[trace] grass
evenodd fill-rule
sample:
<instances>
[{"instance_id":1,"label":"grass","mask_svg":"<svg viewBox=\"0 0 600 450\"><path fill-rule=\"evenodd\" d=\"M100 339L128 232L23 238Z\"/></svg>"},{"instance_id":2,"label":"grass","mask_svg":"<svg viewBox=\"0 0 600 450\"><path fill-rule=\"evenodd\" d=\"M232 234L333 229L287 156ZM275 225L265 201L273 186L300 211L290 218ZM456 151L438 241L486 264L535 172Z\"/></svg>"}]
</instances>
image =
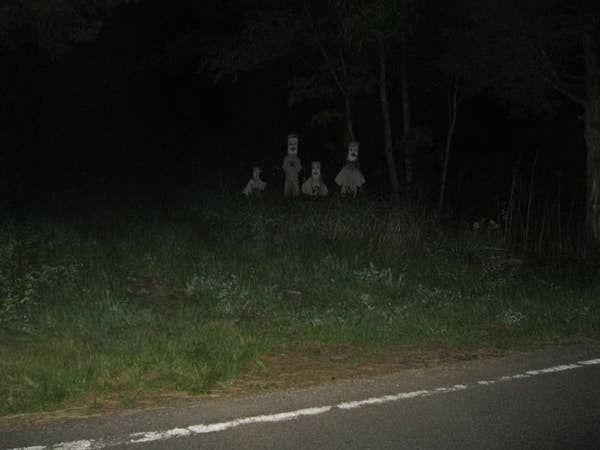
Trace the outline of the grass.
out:
<instances>
[{"instance_id":1,"label":"grass","mask_svg":"<svg viewBox=\"0 0 600 450\"><path fill-rule=\"evenodd\" d=\"M275 199L252 200L205 195L198 200L160 212L141 206L126 209L101 211L66 220L32 218L1 223L0 228L0 416L56 409L91 399L118 398L124 401L141 393L181 392L202 394L242 375L253 365L260 365L264 355L279 348L306 343L348 346L379 353L392 344L473 349L489 346L507 348L535 342L600 335L600 284L589 269L565 271L529 263L502 250L501 232L467 228L452 231L438 224L426 211L391 208L383 202L367 199L347 203L338 199L288 203Z\"/></svg>"}]
</instances>

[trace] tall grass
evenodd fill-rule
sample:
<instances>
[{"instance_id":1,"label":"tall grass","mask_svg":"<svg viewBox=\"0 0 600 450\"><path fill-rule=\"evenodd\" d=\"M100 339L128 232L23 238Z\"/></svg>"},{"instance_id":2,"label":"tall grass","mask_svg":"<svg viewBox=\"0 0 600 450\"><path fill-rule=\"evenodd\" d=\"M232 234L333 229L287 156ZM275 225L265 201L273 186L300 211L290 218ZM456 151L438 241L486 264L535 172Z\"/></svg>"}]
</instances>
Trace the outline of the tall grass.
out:
<instances>
[{"instance_id":1,"label":"tall grass","mask_svg":"<svg viewBox=\"0 0 600 450\"><path fill-rule=\"evenodd\" d=\"M498 198L503 200L498 202L494 219L502 228L503 243L508 248L540 258L553 258L558 261L567 259L597 258L598 248L591 247L584 228L585 216L585 186L584 182L567 184L562 179L570 175L563 170L555 167L539 167L539 162L542 158L538 149L530 162L524 163L521 155L515 164L510 185L505 192L498 192Z\"/></svg>"},{"instance_id":2,"label":"tall grass","mask_svg":"<svg viewBox=\"0 0 600 450\"><path fill-rule=\"evenodd\" d=\"M0 415L39 411L92 400L99 408L108 397L124 402L142 394L181 391L195 393L206 392L243 374L251 363L260 363L264 354L284 345L318 341L324 345L343 344L376 352L394 344L473 347L515 345L570 336L597 336L600 329L599 283L574 271L568 277L546 267L533 266L501 249L502 233L489 227L453 229L442 227L425 209L392 207L385 202L372 199L285 202L267 197L255 201L206 194L164 212L135 206L122 211L101 210L65 220L36 217L1 224L0 246Z\"/></svg>"}]
</instances>

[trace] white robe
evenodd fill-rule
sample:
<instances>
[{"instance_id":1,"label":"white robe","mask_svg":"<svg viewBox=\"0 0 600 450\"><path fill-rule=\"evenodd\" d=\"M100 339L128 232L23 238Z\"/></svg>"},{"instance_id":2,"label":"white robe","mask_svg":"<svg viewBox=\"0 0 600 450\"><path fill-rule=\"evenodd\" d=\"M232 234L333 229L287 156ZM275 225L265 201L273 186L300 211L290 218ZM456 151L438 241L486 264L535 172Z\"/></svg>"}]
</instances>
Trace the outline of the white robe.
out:
<instances>
[{"instance_id":1,"label":"white robe","mask_svg":"<svg viewBox=\"0 0 600 450\"><path fill-rule=\"evenodd\" d=\"M315 197L319 197L319 196L323 197L328 195L328 189L325 183L320 178L314 179L313 177L309 177L302 185L302 192L307 195Z\"/></svg>"},{"instance_id":2,"label":"white robe","mask_svg":"<svg viewBox=\"0 0 600 450\"><path fill-rule=\"evenodd\" d=\"M357 193L365 182L365 179L357 164L349 161L339 172L335 179L336 184L340 186L342 194L345 195L349 194L356 195Z\"/></svg>"},{"instance_id":3,"label":"white robe","mask_svg":"<svg viewBox=\"0 0 600 450\"><path fill-rule=\"evenodd\" d=\"M284 159L282 167L285 173L284 192L284 197L296 197L300 195L299 181L298 179L299 173L302 168L301 162L297 155L293 155L287 154Z\"/></svg>"},{"instance_id":4,"label":"white robe","mask_svg":"<svg viewBox=\"0 0 600 450\"><path fill-rule=\"evenodd\" d=\"M266 183L259 178L251 178L242 192L244 195L249 196L253 195L258 194L266 188Z\"/></svg>"}]
</instances>

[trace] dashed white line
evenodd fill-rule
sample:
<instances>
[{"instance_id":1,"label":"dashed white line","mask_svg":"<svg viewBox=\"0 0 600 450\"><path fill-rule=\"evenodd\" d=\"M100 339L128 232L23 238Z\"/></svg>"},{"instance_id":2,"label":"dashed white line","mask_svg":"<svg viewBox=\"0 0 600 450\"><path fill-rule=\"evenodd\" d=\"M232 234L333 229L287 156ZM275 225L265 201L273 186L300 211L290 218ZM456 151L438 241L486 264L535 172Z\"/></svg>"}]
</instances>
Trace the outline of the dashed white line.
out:
<instances>
[{"instance_id":1,"label":"dashed white line","mask_svg":"<svg viewBox=\"0 0 600 450\"><path fill-rule=\"evenodd\" d=\"M599 359L595 359L591 360L583 361L578 362L577 364L584 365L596 365L600 364L600 357Z\"/></svg>"},{"instance_id":2,"label":"dashed white line","mask_svg":"<svg viewBox=\"0 0 600 450\"><path fill-rule=\"evenodd\" d=\"M561 365L544 369L527 371L526 374L529 375L534 376L546 373L550 373L559 372L567 370L572 370L581 367L581 365L577 364L568 364L566 365Z\"/></svg>"},{"instance_id":3,"label":"dashed white line","mask_svg":"<svg viewBox=\"0 0 600 450\"><path fill-rule=\"evenodd\" d=\"M147 442L170 439L176 437L181 437L191 435L192 431L188 429L175 428L177 429L168 430L163 432L158 432L154 431L150 432L135 433L130 436L130 443L136 443Z\"/></svg>"},{"instance_id":4,"label":"dashed white line","mask_svg":"<svg viewBox=\"0 0 600 450\"><path fill-rule=\"evenodd\" d=\"M358 408L369 405L386 403L388 402L419 397L427 395L431 395L432 391L425 390L417 391L384 396L375 398L370 398L358 401L348 402L341 403L335 406L339 409L353 409Z\"/></svg>"},{"instance_id":5,"label":"dashed white line","mask_svg":"<svg viewBox=\"0 0 600 450\"><path fill-rule=\"evenodd\" d=\"M578 369L594 365L600 365L600 358L533 370L488 380L478 380L471 385L459 384L427 390L421 390L369 398L362 400L297 410L273 414L245 417L218 423L193 425L185 428L177 428L161 431L151 431L131 434L123 438L108 441L98 440L82 440L55 444L48 446L38 445L10 450L77 450L100 449L118 445L122 445L161 441L198 434L210 433L223 431L240 426L261 423L268 423L288 421L302 417L320 415L335 410L347 410L359 408L370 405L376 405L403 400L461 391L477 386L488 386L498 383Z\"/></svg>"}]
</instances>

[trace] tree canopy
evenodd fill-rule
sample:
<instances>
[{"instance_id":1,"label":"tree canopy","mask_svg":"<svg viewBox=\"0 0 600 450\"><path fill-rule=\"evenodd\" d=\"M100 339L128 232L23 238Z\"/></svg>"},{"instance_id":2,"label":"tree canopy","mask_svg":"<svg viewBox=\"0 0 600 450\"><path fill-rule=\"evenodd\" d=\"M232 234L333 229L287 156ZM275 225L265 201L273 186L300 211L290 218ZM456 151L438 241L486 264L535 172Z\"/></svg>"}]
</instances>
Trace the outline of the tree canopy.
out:
<instances>
[{"instance_id":1,"label":"tree canopy","mask_svg":"<svg viewBox=\"0 0 600 450\"><path fill-rule=\"evenodd\" d=\"M102 26L103 19L109 10L120 5L137 1L136 0L5 0L0 8L0 49L5 51L29 47L33 50L54 59L69 51L74 43L90 40L97 36Z\"/></svg>"}]
</instances>

